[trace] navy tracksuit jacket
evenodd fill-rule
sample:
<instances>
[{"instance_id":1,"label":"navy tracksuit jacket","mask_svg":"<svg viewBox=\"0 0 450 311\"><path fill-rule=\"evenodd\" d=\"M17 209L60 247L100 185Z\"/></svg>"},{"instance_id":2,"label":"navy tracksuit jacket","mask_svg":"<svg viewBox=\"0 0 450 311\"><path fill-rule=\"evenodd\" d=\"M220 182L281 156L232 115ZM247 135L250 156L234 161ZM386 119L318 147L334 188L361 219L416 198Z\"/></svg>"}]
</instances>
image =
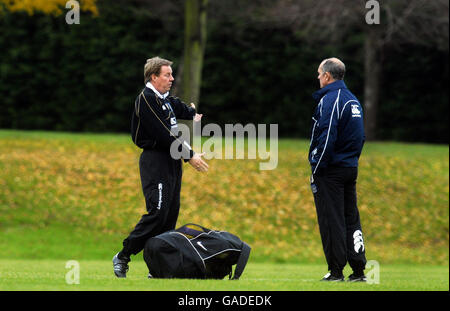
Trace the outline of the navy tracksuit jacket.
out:
<instances>
[{"instance_id":1,"label":"navy tracksuit jacket","mask_svg":"<svg viewBox=\"0 0 450 311\"><path fill-rule=\"evenodd\" d=\"M361 105L357 99L348 89L343 80L339 80L326 86L313 94L313 97L318 103L313 119L312 133L309 154L309 159L312 169L313 174L319 173L321 169L331 166L340 167L357 167L359 157L361 153L365 140L363 120L363 113Z\"/></svg>"},{"instance_id":2,"label":"navy tracksuit jacket","mask_svg":"<svg viewBox=\"0 0 450 311\"><path fill-rule=\"evenodd\" d=\"M314 93L313 97L318 104L313 119L309 156L312 171L311 186L315 202L323 248L328 265L332 275L339 277L347 261L357 274L361 274L365 267L365 250L356 197L356 186L358 162L365 140L363 120L363 110L358 100L348 89L342 80L337 80Z\"/></svg>"}]
</instances>

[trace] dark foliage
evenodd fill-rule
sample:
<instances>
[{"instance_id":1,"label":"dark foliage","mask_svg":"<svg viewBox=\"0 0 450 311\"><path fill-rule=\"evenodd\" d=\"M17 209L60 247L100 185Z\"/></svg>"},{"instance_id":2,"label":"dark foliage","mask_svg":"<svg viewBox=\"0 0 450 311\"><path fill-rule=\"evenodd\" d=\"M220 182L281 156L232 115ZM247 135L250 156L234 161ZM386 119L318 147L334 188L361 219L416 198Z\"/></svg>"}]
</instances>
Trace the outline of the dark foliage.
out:
<instances>
[{"instance_id":1,"label":"dark foliage","mask_svg":"<svg viewBox=\"0 0 450 311\"><path fill-rule=\"evenodd\" d=\"M183 13L162 15L155 11L139 9L138 4L120 2L101 6L99 18L82 13L80 25L66 25L64 16L4 12L0 16L0 128L103 132L128 132L134 99L143 86L143 66L147 58L157 55L173 60L175 75L182 60L183 46ZM203 73L203 81L201 91L200 110L204 114L203 123L248 123L261 124L278 123L280 137L308 137L314 103L310 95L318 88L317 67L323 58L333 56L341 58L347 64L346 83L359 99L363 101L363 35L356 32L338 44L308 43L288 28L263 26L231 20L210 21ZM384 52L380 97L378 135L381 139L441 143L448 143L448 52L409 45Z\"/></svg>"}]
</instances>

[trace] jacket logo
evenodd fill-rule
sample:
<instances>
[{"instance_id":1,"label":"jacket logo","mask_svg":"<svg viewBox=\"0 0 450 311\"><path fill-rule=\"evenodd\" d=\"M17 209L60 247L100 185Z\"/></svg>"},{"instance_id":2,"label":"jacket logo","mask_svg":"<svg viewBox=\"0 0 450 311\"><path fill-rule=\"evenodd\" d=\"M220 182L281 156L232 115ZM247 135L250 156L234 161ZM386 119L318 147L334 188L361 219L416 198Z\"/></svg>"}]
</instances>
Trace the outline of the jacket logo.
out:
<instances>
[{"instance_id":1,"label":"jacket logo","mask_svg":"<svg viewBox=\"0 0 450 311\"><path fill-rule=\"evenodd\" d=\"M361 113L359 109L358 105L351 105L352 109L352 117L361 117Z\"/></svg>"}]
</instances>

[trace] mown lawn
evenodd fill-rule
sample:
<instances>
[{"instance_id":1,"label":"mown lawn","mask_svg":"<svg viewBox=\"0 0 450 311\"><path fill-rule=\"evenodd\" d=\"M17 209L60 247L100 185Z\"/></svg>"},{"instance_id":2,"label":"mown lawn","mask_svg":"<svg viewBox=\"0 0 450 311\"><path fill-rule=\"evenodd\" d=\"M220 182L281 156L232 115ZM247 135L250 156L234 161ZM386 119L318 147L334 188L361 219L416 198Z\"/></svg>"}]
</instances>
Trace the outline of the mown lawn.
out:
<instances>
[{"instance_id":1,"label":"mown lawn","mask_svg":"<svg viewBox=\"0 0 450 311\"><path fill-rule=\"evenodd\" d=\"M130 270L126 279L118 279L113 275L111 260L85 260L79 261L79 285L74 282L73 266L66 267L67 261L61 260L1 260L0 261L0 290L13 291L17 290L72 291L168 291L284 291L396 291L449 291L448 266L419 265L385 265L380 262L379 273L379 278L371 277L369 283L325 283L319 281L325 273L326 266L318 264L286 264L264 263L250 263L239 281L219 280L154 279L147 279L148 270L144 262L140 259L130 263ZM347 267L343 272L347 277L351 272Z\"/></svg>"},{"instance_id":2,"label":"mown lawn","mask_svg":"<svg viewBox=\"0 0 450 311\"><path fill-rule=\"evenodd\" d=\"M122 134L81 134L0 130L0 250L0 258L7 260L19 259L108 260L120 249L121 242L145 211L138 170L139 149L133 145L129 136ZM190 222L198 223L210 228L230 231L252 245L252 262L301 263L323 263L324 261L312 195L309 186L310 169L307 160L308 140L280 139L278 150L278 165L275 170L259 171L260 160L208 160L210 167L208 174L200 174L185 163L182 191L179 225ZM358 200L368 259L376 260L384 264L419 264L448 266L449 180L449 150L447 145L438 145L367 142L361 157L358 186Z\"/></svg>"}]
</instances>

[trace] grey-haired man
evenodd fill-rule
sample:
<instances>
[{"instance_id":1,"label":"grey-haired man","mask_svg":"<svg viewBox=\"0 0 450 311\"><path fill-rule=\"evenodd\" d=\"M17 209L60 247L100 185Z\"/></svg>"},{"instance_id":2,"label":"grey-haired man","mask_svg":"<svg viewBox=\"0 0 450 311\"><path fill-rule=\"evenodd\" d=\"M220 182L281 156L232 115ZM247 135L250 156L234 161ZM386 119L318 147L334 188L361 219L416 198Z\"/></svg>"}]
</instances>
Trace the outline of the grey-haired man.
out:
<instances>
[{"instance_id":1,"label":"grey-haired man","mask_svg":"<svg viewBox=\"0 0 450 311\"><path fill-rule=\"evenodd\" d=\"M342 270L348 261L353 271L348 280L354 282L365 281L364 271L366 262L365 249L357 204L356 183L358 172L358 162L365 140L362 106L357 99L349 90L343 80L345 72L345 64L337 58L332 58L323 60L318 68L318 78L321 88L312 95L317 105L313 120L309 157L312 171L311 180L311 188L314 196L321 238L329 272L324 276L323 281L344 281Z\"/></svg>"}]
</instances>

